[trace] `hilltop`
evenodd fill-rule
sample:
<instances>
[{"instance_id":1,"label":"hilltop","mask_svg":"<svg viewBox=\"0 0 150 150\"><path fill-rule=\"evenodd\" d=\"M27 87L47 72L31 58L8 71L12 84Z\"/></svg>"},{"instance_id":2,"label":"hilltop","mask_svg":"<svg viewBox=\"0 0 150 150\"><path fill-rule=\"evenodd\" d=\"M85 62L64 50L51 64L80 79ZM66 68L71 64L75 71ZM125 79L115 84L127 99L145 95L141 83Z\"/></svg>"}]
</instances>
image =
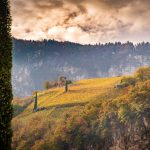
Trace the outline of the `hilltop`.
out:
<instances>
[{"instance_id":1,"label":"hilltop","mask_svg":"<svg viewBox=\"0 0 150 150\"><path fill-rule=\"evenodd\" d=\"M69 90L66 94L63 87L50 89L45 91L38 91L38 107L45 109L33 113L33 96L26 98L23 102L15 99L14 103L15 107L20 109L14 118L12 123L14 132L13 143L13 148L19 150L30 150L28 149L37 150L67 150L73 149L78 150L119 149L148 150L150 143L150 122L149 118L150 114L150 67L145 68L141 68L132 76L108 78L100 78L81 80L69 86Z\"/></svg>"}]
</instances>

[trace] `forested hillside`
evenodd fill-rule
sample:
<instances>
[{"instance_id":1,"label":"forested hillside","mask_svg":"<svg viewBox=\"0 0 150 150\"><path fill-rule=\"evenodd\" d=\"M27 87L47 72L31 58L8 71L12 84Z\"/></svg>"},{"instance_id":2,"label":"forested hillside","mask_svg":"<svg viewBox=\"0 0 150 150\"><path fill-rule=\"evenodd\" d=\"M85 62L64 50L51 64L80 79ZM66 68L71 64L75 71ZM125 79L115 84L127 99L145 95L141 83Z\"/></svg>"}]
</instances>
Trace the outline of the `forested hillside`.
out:
<instances>
[{"instance_id":1,"label":"forested hillside","mask_svg":"<svg viewBox=\"0 0 150 150\"><path fill-rule=\"evenodd\" d=\"M15 106L17 105L23 108L14 118L12 123L14 132L12 149L23 150L66 150L108 150L149 150L150 144L150 67L145 68L141 68L135 72L132 76L117 77L113 78L91 79L78 81L69 86L69 91L64 93L64 88L55 88L45 91L38 92L38 107L43 109L33 113L33 103L28 103L33 98L32 96L26 99L23 103L19 103L19 100L14 101Z\"/></svg>"},{"instance_id":2,"label":"forested hillside","mask_svg":"<svg viewBox=\"0 0 150 150\"><path fill-rule=\"evenodd\" d=\"M109 77L118 76L131 73L137 68L141 66L145 66L150 65L150 43L142 43L135 45L129 42L125 43L119 43L121 42L103 44L91 45L83 45L67 42L59 42L50 40L38 41L29 41L19 40L13 39L14 47L13 58L13 78L14 96L23 96L30 95L31 91L38 90L43 88L43 84L45 80L53 80L58 78L58 76L63 75L72 80L77 80L86 78Z\"/></svg>"}]
</instances>

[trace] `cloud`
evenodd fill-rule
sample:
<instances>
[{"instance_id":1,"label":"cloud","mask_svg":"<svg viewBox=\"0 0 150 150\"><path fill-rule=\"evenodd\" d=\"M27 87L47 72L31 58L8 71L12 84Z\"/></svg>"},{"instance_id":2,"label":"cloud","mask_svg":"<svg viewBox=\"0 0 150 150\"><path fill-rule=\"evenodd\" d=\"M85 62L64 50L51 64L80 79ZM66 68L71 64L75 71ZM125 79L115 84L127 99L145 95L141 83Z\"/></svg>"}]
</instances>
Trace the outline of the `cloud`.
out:
<instances>
[{"instance_id":1,"label":"cloud","mask_svg":"<svg viewBox=\"0 0 150 150\"><path fill-rule=\"evenodd\" d=\"M12 12L13 19L12 32L13 36L24 39L29 39L40 40L45 38L48 39L64 40L86 44L91 43L96 43L100 42L102 43L106 42L123 41L128 41L139 42L144 40L149 42L150 34L150 30L149 26L150 22L149 16L150 16L150 0L87 0L44 0L40 1L34 0L27 1L23 0L11 0Z\"/></svg>"},{"instance_id":2,"label":"cloud","mask_svg":"<svg viewBox=\"0 0 150 150\"><path fill-rule=\"evenodd\" d=\"M84 41L88 42L86 43L91 43L91 37L89 33L85 32L80 28L75 26L73 27L64 28L60 26L55 26L57 27L54 27L50 29L49 29L48 33L48 37L53 38L51 39L55 39L59 41L66 41L77 42L78 39L78 42L84 44Z\"/></svg>"}]
</instances>

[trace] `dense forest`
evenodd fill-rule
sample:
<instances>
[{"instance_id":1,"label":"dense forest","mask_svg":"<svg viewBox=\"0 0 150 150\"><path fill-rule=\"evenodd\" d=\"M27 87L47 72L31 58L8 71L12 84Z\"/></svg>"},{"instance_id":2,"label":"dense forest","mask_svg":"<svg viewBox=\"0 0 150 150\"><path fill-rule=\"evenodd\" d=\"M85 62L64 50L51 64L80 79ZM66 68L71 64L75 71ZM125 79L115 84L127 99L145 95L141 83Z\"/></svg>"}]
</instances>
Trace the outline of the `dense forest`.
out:
<instances>
[{"instance_id":1,"label":"dense forest","mask_svg":"<svg viewBox=\"0 0 150 150\"><path fill-rule=\"evenodd\" d=\"M131 42L123 43L118 42L114 43L99 44L93 45L82 45L74 43L66 42L58 42L53 40L33 41L29 41L19 40L13 39L14 50L13 53L13 82L14 92L15 96L23 96L30 95L32 90L42 90L44 81L57 79L58 76L63 75L67 77L72 80L77 80L85 78L102 77L106 77L119 76L123 74L130 74L139 67L146 66L150 65L150 43L140 43L135 45Z\"/></svg>"}]
</instances>

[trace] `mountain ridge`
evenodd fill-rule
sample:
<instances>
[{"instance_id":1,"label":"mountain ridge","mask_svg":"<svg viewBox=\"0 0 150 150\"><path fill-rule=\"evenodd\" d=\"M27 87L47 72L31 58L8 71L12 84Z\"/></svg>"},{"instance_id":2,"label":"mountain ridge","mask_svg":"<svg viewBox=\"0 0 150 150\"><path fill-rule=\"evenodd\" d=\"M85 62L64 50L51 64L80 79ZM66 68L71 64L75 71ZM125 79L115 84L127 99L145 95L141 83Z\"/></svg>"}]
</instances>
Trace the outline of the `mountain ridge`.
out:
<instances>
[{"instance_id":1,"label":"mountain ridge","mask_svg":"<svg viewBox=\"0 0 150 150\"><path fill-rule=\"evenodd\" d=\"M113 43L102 44L92 45L83 45L75 43L67 42L60 42L52 40L36 41L29 41L19 40L13 39L13 43L14 47L13 52L13 87L15 96L26 96L31 94L31 91L37 90L41 90L43 88L43 84L45 80L57 80L58 76L63 75L67 76L70 80L78 80L86 78L108 77L119 76L125 74L130 74L138 68L142 66L150 66L150 43L142 43L135 45L133 43L129 42L123 44L119 42Z\"/></svg>"}]
</instances>

